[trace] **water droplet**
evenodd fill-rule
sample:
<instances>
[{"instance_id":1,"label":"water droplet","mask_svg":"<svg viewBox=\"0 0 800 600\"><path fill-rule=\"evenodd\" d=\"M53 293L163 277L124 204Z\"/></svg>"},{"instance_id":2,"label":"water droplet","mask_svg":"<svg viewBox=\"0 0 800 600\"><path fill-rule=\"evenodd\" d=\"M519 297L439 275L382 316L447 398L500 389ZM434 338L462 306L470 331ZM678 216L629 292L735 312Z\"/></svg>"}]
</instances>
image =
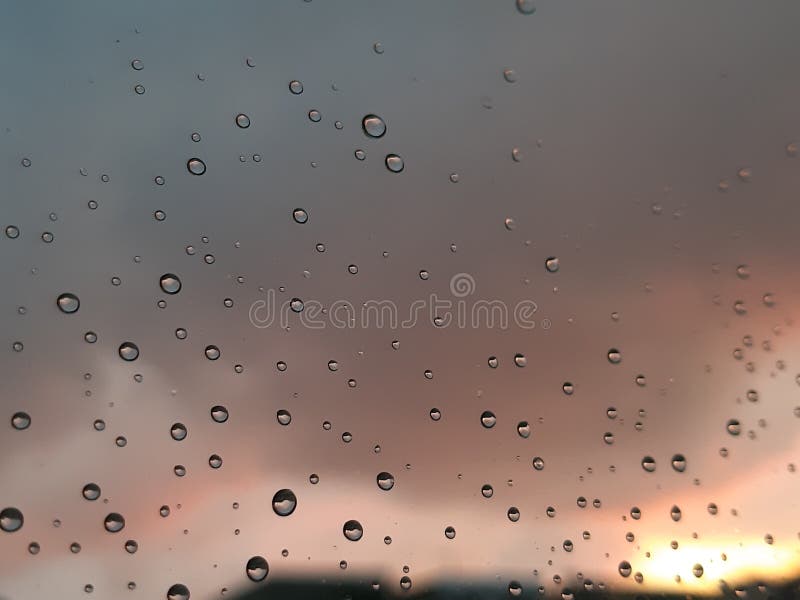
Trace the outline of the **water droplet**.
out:
<instances>
[{"instance_id":1,"label":"water droplet","mask_svg":"<svg viewBox=\"0 0 800 600\"><path fill-rule=\"evenodd\" d=\"M139 59L133 59L131 63L131 67L135 70L139 71L143 69L143 62Z\"/></svg>"},{"instance_id":2,"label":"water droplet","mask_svg":"<svg viewBox=\"0 0 800 600\"><path fill-rule=\"evenodd\" d=\"M206 358L213 361L219 359L221 354L218 347L214 345L208 345L205 349L204 353L205 353Z\"/></svg>"},{"instance_id":3,"label":"water droplet","mask_svg":"<svg viewBox=\"0 0 800 600\"><path fill-rule=\"evenodd\" d=\"M386 132L386 124L378 115L370 114L364 117L362 121L362 127L365 134L370 137L375 138L381 138Z\"/></svg>"},{"instance_id":4,"label":"water droplet","mask_svg":"<svg viewBox=\"0 0 800 600\"><path fill-rule=\"evenodd\" d=\"M218 423L223 423L227 421L229 416L228 411L226 407L220 405L216 405L211 408L210 413L212 420Z\"/></svg>"},{"instance_id":5,"label":"water droplet","mask_svg":"<svg viewBox=\"0 0 800 600\"><path fill-rule=\"evenodd\" d=\"M17 430L24 430L28 428L31 423L31 419L30 415L24 412L17 412L12 415L11 422L13 428Z\"/></svg>"},{"instance_id":6,"label":"water droplet","mask_svg":"<svg viewBox=\"0 0 800 600\"><path fill-rule=\"evenodd\" d=\"M704 573L704 569L702 565L698 563L697 563L693 566L692 571L694 576L698 578L702 577Z\"/></svg>"},{"instance_id":7,"label":"water droplet","mask_svg":"<svg viewBox=\"0 0 800 600\"><path fill-rule=\"evenodd\" d=\"M143 85L139 84L136 84L133 89L137 95L142 95L145 93L145 89Z\"/></svg>"},{"instance_id":8,"label":"water droplet","mask_svg":"<svg viewBox=\"0 0 800 600\"><path fill-rule=\"evenodd\" d=\"M731 419L726 423L726 428L729 434L736 436L740 435L741 431L741 426L739 421L735 419Z\"/></svg>"},{"instance_id":9,"label":"water droplet","mask_svg":"<svg viewBox=\"0 0 800 600\"><path fill-rule=\"evenodd\" d=\"M121 531L125 526L125 520L123 516L118 513L112 512L107 515L104 520L104 525L105 529L109 532L114 533Z\"/></svg>"},{"instance_id":10,"label":"water droplet","mask_svg":"<svg viewBox=\"0 0 800 600\"><path fill-rule=\"evenodd\" d=\"M132 342L126 341L121 344L118 349L119 356L126 361L132 361L136 360L139 356L139 349L137 345Z\"/></svg>"},{"instance_id":11,"label":"water droplet","mask_svg":"<svg viewBox=\"0 0 800 600\"><path fill-rule=\"evenodd\" d=\"M503 76L506 82L511 83L515 83L517 80L517 75L514 69L506 68L503 72Z\"/></svg>"},{"instance_id":12,"label":"water droplet","mask_svg":"<svg viewBox=\"0 0 800 600\"><path fill-rule=\"evenodd\" d=\"M537 456L532 459L532 465L534 469L540 471L544 469L544 462L542 458Z\"/></svg>"},{"instance_id":13,"label":"water droplet","mask_svg":"<svg viewBox=\"0 0 800 600\"><path fill-rule=\"evenodd\" d=\"M749 167L742 167L737 171L737 175L742 182L750 182L752 177L752 169Z\"/></svg>"},{"instance_id":14,"label":"water droplet","mask_svg":"<svg viewBox=\"0 0 800 600\"><path fill-rule=\"evenodd\" d=\"M519 436L526 439L530 436L532 431L531 427L527 421L520 421L517 426L517 431Z\"/></svg>"},{"instance_id":15,"label":"water droplet","mask_svg":"<svg viewBox=\"0 0 800 600\"><path fill-rule=\"evenodd\" d=\"M517 353L514 357L514 363L516 366L521 368L526 366L527 362L527 361L526 357L522 354L521 353Z\"/></svg>"},{"instance_id":16,"label":"water droplet","mask_svg":"<svg viewBox=\"0 0 800 600\"><path fill-rule=\"evenodd\" d=\"M160 286L163 291L168 294L177 294L181 289L182 285L180 280L177 275L170 273L166 273L160 277Z\"/></svg>"},{"instance_id":17,"label":"water droplet","mask_svg":"<svg viewBox=\"0 0 800 600\"><path fill-rule=\"evenodd\" d=\"M394 486L395 482L394 478L392 474L388 472L382 472L377 475L376 481L378 486L381 490L387 491L391 490Z\"/></svg>"},{"instance_id":18,"label":"water droplet","mask_svg":"<svg viewBox=\"0 0 800 600\"><path fill-rule=\"evenodd\" d=\"M22 528L24 521L23 513L19 509L12 507L8 507L0 511L0 528L3 532L12 533L17 531Z\"/></svg>"},{"instance_id":19,"label":"water droplet","mask_svg":"<svg viewBox=\"0 0 800 600\"><path fill-rule=\"evenodd\" d=\"M272 501L272 507L274 511L278 516L285 517L291 515L297 507L297 499L293 491L289 489L281 489L274 494Z\"/></svg>"},{"instance_id":20,"label":"water droplet","mask_svg":"<svg viewBox=\"0 0 800 600\"><path fill-rule=\"evenodd\" d=\"M432 408L429 413L430 417L433 421L438 421L440 420L442 415L441 411L437 408Z\"/></svg>"},{"instance_id":21,"label":"water droplet","mask_svg":"<svg viewBox=\"0 0 800 600\"><path fill-rule=\"evenodd\" d=\"M681 520L682 514L681 510L678 506L674 505L673 505L670 510L670 516L673 521L677 522Z\"/></svg>"},{"instance_id":22,"label":"water droplet","mask_svg":"<svg viewBox=\"0 0 800 600\"><path fill-rule=\"evenodd\" d=\"M190 158L187 163L187 167L190 173L194 175L203 175L206 171L206 165L201 159L197 158Z\"/></svg>"},{"instance_id":23,"label":"water droplet","mask_svg":"<svg viewBox=\"0 0 800 600\"><path fill-rule=\"evenodd\" d=\"M650 456L646 456L642 459L641 464L642 468L647 472L654 472L656 468L656 463L654 459Z\"/></svg>"},{"instance_id":24,"label":"water droplet","mask_svg":"<svg viewBox=\"0 0 800 600\"><path fill-rule=\"evenodd\" d=\"M209 466L214 469L218 469L222 466L223 462L222 458L216 454L211 454L208 460Z\"/></svg>"},{"instance_id":25,"label":"water droplet","mask_svg":"<svg viewBox=\"0 0 800 600\"><path fill-rule=\"evenodd\" d=\"M508 585L508 589L509 595L513 597L517 597L522 595L523 589L521 585L518 581L511 581Z\"/></svg>"},{"instance_id":26,"label":"water droplet","mask_svg":"<svg viewBox=\"0 0 800 600\"><path fill-rule=\"evenodd\" d=\"M395 154L388 154L385 158L385 163L387 168L392 172L397 173L401 172L404 168L404 161L399 155Z\"/></svg>"},{"instance_id":27,"label":"water droplet","mask_svg":"<svg viewBox=\"0 0 800 600\"><path fill-rule=\"evenodd\" d=\"M300 208L293 209L293 218L295 222L299 224L305 224L308 220L308 213L304 209Z\"/></svg>"},{"instance_id":28,"label":"water droplet","mask_svg":"<svg viewBox=\"0 0 800 600\"><path fill-rule=\"evenodd\" d=\"M629 577L632 571L632 567L628 561L622 561L619 563L618 570L622 577Z\"/></svg>"},{"instance_id":29,"label":"water droplet","mask_svg":"<svg viewBox=\"0 0 800 600\"><path fill-rule=\"evenodd\" d=\"M188 433L186 426L182 423L176 422L171 426L170 431L171 438L177 441L182 441L187 437Z\"/></svg>"},{"instance_id":30,"label":"water droplet","mask_svg":"<svg viewBox=\"0 0 800 600\"><path fill-rule=\"evenodd\" d=\"M289 411L285 409L281 409L277 411L276 416L278 423L283 426L286 426L290 424L292 419L291 415Z\"/></svg>"},{"instance_id":31,"label":"water droplet","mask_svg":"<svg viewBox=\"0 0 800 600\"><path fill-rule=\"evenodd\" d=\"M314 109L313 109L308 112L308 117L310 121L315 122L315 123L320 121L321 119L321 114L318 110Z\"/></svg>"},{"instance_id":32,"label":"water droplet","mask_svg":"<svg viewBox=\"0 0 800 600\"><path fill-rule=\"evenodd\" d=\"M493 490L492 486L488 484L484 484L481 489L481 493L484 498L491 498L493 495Z\"/></svg>"},{"instance_id":33,"label":"water droplet","mask_svg":"<svg viewBox=\"0 0 800 600\"><path fill-rule=\"evenodd\" d=\"M456 535L456 531L454 527L448 525L445 529L445 537L450 540L454 539Z\"/></svg>"},{"instance_id":34,"label":"water droplet","mask_svg":"<svg viewBox=\"0 0 800 600\"><path fill-rule=\"evenodd\" d=\"M562 386L562 391L567 395L572 395L574 392L574 385L570 382L564 382Z\"/></svg>"},{"instance_id":35,"label":"water droplet","mask_svg":"<svg viewBox=\"0 0 800 600\"><path fill-rule=\"evenodd\" d=\"M405 591L409 590L412 586L412 581L410 577L406 575L406 576L401 577L400 581L400 585L401 589Z\"/></svg>"},{"instance_id":36,"label":"water droplet","mask_svg":"<svg viewBox=\"0 0 800 600\"><path fill-rule=\"evenodd\" d=\"M346 539L350 541L357 541L361 539L363 535L363 527L358 521L354 520L350 520L345 522L343 526L343 533Z\"/></svg>"},{"instance_id":37,"label":"water droplet","mask_svg":"<svg viewBox=\"0 0 800 600\"><path fill-rule=\"evenodd\" d=\"M614 437L613 433L609 432L606 432L603 437L604 442L609 445L612 445L614 442Z\"/></svg>"},{"instance_id":38,"label":"water droplet","mask_svg":"<svg viewBox=\"0 0 800 600\"><path fill-rule=\"evenodd\" d=\"M532 0L516 0L516 6L518 11L522 14L529 15L535 13L536 8Z\"/></svg>"},{"instance_id":39,"label":"water droplet","mask_svg":"<svg viewBox=\"0 0 800 600\"><path fill-rule=\"evenodd\" d=\"M69 314L77 312L80 306L80 300L75 294L69 293L63 293L57 297L57 307L64 313Z\"/></svg>"},{"instance_id":40,"label":"water droplet","mask_svg":"<svg viewBox=\"0 0 800 600\"><path fill-rule=\"evenodd\" d=\"M518 522L520 518L520 510L516 507L513 506L508 509L507 514L508 519L512 522Z\"/></svg>"},{"instance_id":41,"label":"water droplet","mask_svg":"<svg viewBox=\"0 0 800 600\"><path fill-rule=\"evenodd\" d=\"M82 494L85 499L90 501L94 501L98 499L101 494L101 490L100 486L95 483L87 483L82 490Z\"/></svg>"},{"instance_id":42,"label":"water droplet","mask_svg":"<svg viewBox=\"0 0 800 600\"><path fill-rule=\"evenodd\" d=\"M240 128L248 128L250 125L250 119L246 114L240 113L235 117L235 121L236 125Z\"/></svg>"},{"instance_id":43,"label":"water droplet","mask_svg":"<svg viewBox=\"0 0 800 600\"><path fill-rule=\"evenodd\" d=\"M522 152L520 148L514 147L511 152L512 159L513 161L518 163L522 161L523 157L523 156Z\"/></svg>"},{"instance_id":44,"label":"water droplet","mask_svg":"<svg viewBox=\"0 0 800 600\"><path fill-rule=\"evenodd\" d=\"M619 364L622 359L621 352L615 348L611 348L607 354L608 361L612 364Z\"/></svg>"},{"instance_id":45,"label":"water droplet","mask_svg":"<svg viewBox=\"0 0 800 600\"><path fill-rule=\"evenodd\" d=\"M7 237L11 239L15 239L19 237L20 233L19 228L13 225L10 225L5 228L5 233Z\"/></svg>"},{"instance_id":46,"label":"water droplet","mask_svg":"<svg viewBox=\"0 0 800 600\"><path fill-rule=\"evenodd\" d=\"M495 426L496 422L496 416L490 411L484 411L481 415L481 423L483 427L489 429Z\"/></svg>"},{"instance_id":47,"label":"water droplet","mask_svg":"<svg viewBox=\"0 0 800 600\"><path fill-rule=\"evenodd\" d=\"M671 463L674 470L678 472L684 472L686 468L686 461L685 457L681 454L676 454L671 458Z\"/></svg>"},{"instance_id":48,"label":"water droplet","mask_svg":"<svg viewBox=\"0 0 800 600\"><path fill-rule=\"evenodd\" d=\"M546 259L545 264L546 270L551 273L554 273L558 271L560 266L558 257L550 257Z\"/></svg>"},{"instance_id":49,"label":"water droplet","mask_svg":"<svg viewBox=\"0 0 800 600\"><path fill-rule=\"evenodd\" d=\"M190 592L188 588L184 584L176 583L169 588L167 592L167 600L189 600L190 596Z\"/></svg>"}]
</instances>

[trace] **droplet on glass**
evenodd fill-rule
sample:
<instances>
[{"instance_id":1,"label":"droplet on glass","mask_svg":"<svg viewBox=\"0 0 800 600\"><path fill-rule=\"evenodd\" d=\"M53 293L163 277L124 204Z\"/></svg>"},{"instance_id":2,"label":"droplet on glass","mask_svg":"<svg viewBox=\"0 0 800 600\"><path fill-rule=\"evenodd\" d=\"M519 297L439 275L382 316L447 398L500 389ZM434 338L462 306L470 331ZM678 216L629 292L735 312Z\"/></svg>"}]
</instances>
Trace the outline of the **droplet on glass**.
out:
<instances>
[{"instance_id":1,"label":"droplet on glass","mask_svg":"<svg viewBox=\"0 0 800 600\"><path fill-rule=\"evenodd\" d=\"M362 127L365 134L372 138L381 138L386 132L386 124L378 115L370 114L364 117L362 121Z\"/></svg>"},{"instance_id":2,"label":"droplet on glass","mask_svg":"<svg viewBox=\"0 0 800 600\"><path fill-rule=\"evenodd\" d=\"M363 535L363 527L358 521L354 520L349 520L343 524L343 533L346 539L350 541L357 541L361 539Z\"/></svg>"},{"instance_id":3,"label":"droplet on glass","mask_svg":"<svg viewBox=\"0 0 800 600\"><path fill-rule=\"evenodd\" d=\"M181 290L182 285L178 276L171 273L166 273L161 276L159 281L161 289L166 293L171 295L176 294Z\"/></svg>"},{"instance_id":4,"label":"droplet on glass","mask_svg":"<svg viewBox=\"0 0 800 600\"><path fill-rule=\"evenodd\" d=\"M197 158L192 158L187 161L187 167L190 173L197 176L202 175L206 172L206 165L201 159Z\"/></svg>"},{"instance_id":5,"label":"droplet on glass","mask_svg":"<svg viewBox=\"0 0 800 600\"><path fill-rule=\"evenodd\" d=\"M69 314L77 312L80 306L80 300L75 294L69 293L61 293L57 299L57 307L64 313Z\"/></svg>"},{"instance_id":6,"label":"droplet on glass","mask_svg":"<svg viewBox=\"0 0 800 600\"><path fill-rule=\"evenodd\" d=\"M126 361L132 361L136 360L139 356L139 349L137 345L132 342L126 341L121 344L118 349L118 353L121 358Z\"/></svg>"},{"instance_id":7,"label":"droplet on glass","mask_svg":"<svg viewBox=\"0 0 800 600\"><path fill-rule=\"evenodd\" d=\"M401 172L404 168L404 161L399 155L395 154L388 154L385 158L385 163L387 168L392 172L397 173Z\"/></svg>"},{"instance_id":8,"label":"droplet on glass","mask_svg":"<svg viewBox=\"0 0 800 600\"><path fill-rule=\"evenodd\" d=\"M285 517L291 515L297 507L297 499L293 491L289 489L281 489L274 494L272 501L272 507L275 513L279 516Z\"/></svg>"}]
</instances>

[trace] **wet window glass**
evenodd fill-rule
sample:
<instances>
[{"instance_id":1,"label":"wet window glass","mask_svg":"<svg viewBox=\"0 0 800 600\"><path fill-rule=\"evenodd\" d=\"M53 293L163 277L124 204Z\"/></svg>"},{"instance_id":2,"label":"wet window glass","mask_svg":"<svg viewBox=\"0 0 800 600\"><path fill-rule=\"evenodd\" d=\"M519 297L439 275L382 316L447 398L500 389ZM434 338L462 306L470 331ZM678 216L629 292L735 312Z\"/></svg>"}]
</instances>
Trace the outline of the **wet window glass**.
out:
<instances>
[{"instance_id":1,"label":"wet window glass","mask_svg":"<svg viewBox=\"0 0 800 600\"><path fill-rule=\"evenodd\" d=\"M645 3L542 0L395 2L288 0L238 3L9 3L0 9L0 180L0 599L290 599L691 597L788 598L800 594L800 350L798 277L800 204L800 4L726 1Z\"/></svg>"}]
</instances>

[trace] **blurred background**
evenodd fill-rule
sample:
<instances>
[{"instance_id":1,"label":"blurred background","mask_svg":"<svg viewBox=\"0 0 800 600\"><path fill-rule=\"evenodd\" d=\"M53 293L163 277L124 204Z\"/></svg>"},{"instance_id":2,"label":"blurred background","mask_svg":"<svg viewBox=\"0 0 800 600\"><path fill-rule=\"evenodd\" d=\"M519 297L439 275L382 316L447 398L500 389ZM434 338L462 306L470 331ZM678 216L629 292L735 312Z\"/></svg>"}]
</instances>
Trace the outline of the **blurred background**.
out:
<instances>
[{"instance_id":1,"label":"blurred background","mask_svg":"<svg viewBox=\"0 0 800 600\"><path fill-rule=\"evenodd\" d=\"M8 3L0 8L0 278L0 598L280 598L702 596L791 598L800 594L800 334L795 323L800 305L800 201L800 3L727 0L652 2L534 0L409 2L273 2Z\"/></svg>"}]
</instances>

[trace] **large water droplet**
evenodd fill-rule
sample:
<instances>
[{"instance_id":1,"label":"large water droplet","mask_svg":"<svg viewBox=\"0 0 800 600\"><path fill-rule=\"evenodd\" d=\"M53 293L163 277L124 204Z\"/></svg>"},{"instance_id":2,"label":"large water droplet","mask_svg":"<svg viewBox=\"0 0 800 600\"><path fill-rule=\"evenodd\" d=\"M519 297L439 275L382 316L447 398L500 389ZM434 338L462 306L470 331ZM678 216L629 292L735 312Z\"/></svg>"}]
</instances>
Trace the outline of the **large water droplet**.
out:
<instances>
[{"instance_id":1,"label":"large water droplet","mask_svg":"<svg viewBox=\"0 0 800 600\"><path fill-rule=\"evenodd\" d=\"M404 168L404 161L399 155L395 154L388 154L385 159L385 163L387 168L392 172L397 173L401 172Z\"/></svg>"},{"instance_id":2,"label":"large water droplet","mask_svg":"<svg viewBox=\"0 0 800 600\"><path fill-rule=\"evenodd\" d=\"M265 558L261 556L253 556L246 562L246 574L249 579L254 582L259 582L264 580L267 576L269 572L269 567Z\"/></svg>"},{"instance_id":3,"label":"large water droplet","mask_svg":"<svg viewBox=\"0 0 800 600\"><path fill-rule=\"evenodd\" d=\"M223 423L228 420L229 414L225 406L218 405L211 408L210 413L213 421L217 423Z\"/></svg>"},{"instance_id":4,"label":"large water droplet","mask_svg":"<svg viewBox=\"0 0 800 600\"><path fill-rule=\"evenodd\" d=\"M305 224L308 220L308 215L307 211L302 208L297 208L293 210L293 218L296 223L301 224Z\"/></svg>"},{"instance_id":5,"label":"large water droplet","mask_svg":"<svg viewBox=\"0 0 800 600\"><path fill-rule=\"evenodd\" d=\"M656 463L654 459L650 456L646 456L642 459L641 464L642 468L647 472L654 472L656 468Z\"/></svg>"},{"instance_id":6,"label":"large water droplet","mask_svg":"<svg viewBox=\"0 0 800 600\"><path fill-rule=\"evenodd\" d=\"M250 119L246 114L240 113L235 118L236 125L240 128L248 128L250 125Z\"/></svg>"},{"instance_id":7,"label":"large water droplet","mask_svg":"<svg viewBox=\"0 0 800 600\"><path fill-rule=\"evenodd\" d=\"M132 361L136 360L139 356L139 349L137 345L132 342L126 341L121 344L118 349L119 356L126 361Z\"/></svg>"},{"instance_id":8,"label":"large water droplet","mask_svg":"<svg viewBox=\"0 0 800 600\"><path fill-rule=\"evenodd\" d=\"M343 533L346 539L350 541L357 541L361 539L363 535L363 527L358 521L354 520L349 520L343 524Z\"/></svg>"},{"instance_id":9,"label":"large water droplet","mask_svg":"<svg viewBox=\"0 0 800 600\"><path fill-rule=\"evenodd\" d=\"M31 419L30 415L24 412L17 412L12 415L11 422L13 428L17 430L24 430L28 428L31 423Z\"/></svg>"},{"instance_id":10,"label":"large water droplet","mask_svg":"<svg viewBox=\"0 0 800 600\"><path fill-rule=\"evenodd\" d=\"M481 415L481 423L483 427L488 429L494 427L496 423L496 416L490 411L484 411Z\"/></svg>"},{"instance_id":11,"label":"large water droplet","mask_svg":"<svg viewBox=\"0 0 800 600\"><path fill-rule=\"evenodd\" d=\"M194 175L203 175L206 171L206 165L201 159L197 158L192 158L187 161L187 167L190 173Z\"/></svg>"},{"instance_id":12,"label":"large water droplet","mask_svg":"<svg viewBox=\"0 0 800 600\"><path fill-rule=\"evenodd\" d=\"M82 494L85 499L90 501L94 501L98 499L101 494L101 490L100 486L95 483L87 483L82 490Z\"/></svg>"},{"instance_id":13,"label":"large water droplet","mask_svg":"<svg viewBox=\"0 0 800 600\"><path fill-rule=\"evenodd\" d=\"M394 486L395 482L394 478L392 474L388 472L382 472L377 475L376 481L378 486L381 490L387 491L391 490Z\"/></svg>"},{"instance_id":14,"label":"large water droplet","mask_svg":"<svg viewBox=\"0 0 800 600\"><path fill-rule=\"evenodd\" d=\"M181 441L185 439L188 433L187 429L184 424L177 422L171 426L170 433L172 438L177 441Z\"/></svg>"},{"instance_id":15,"label":"large water droplet","mask_svg":"<svg viewBox=\"0 0 800 600\"><path fill-rule=\"evenodd\" d=\"M190 592L187 586L183 585L185 584L176 583L169 588L167 592L167 600L189 600L190 596Z\"/></svg>"},{"instance_id":16,"label":"large water droplet","mask_svg":"<svg viewBox=\"0 0 800 600\"><path fill-rule=\"evenodd\" d=\"M516 6L518 11L522 14L529 15L534 13L536 9L533 0L516 0Z\"/></svg>"},{"instance_id":17,"label":"large water droplet","mask_svg":"<svg viewBox=\"0 0 800 600\"><path fill-rule=\"evenodd\" d=\"M297 507L297 499L293 491L289 489L281 489L274 494L272 501L272 508L277 515L283 517L291 515Z\"/></svg>"},{"instance_id":18,"label":"large water droplet","mask_svg":"<svg viewBox=\"0 0 800 600\"><path fill-rule=\"evenodd\" d=\"M618 570L622 577L629 577L632 571L631 564L627 561L622 561L619 563Z\"/></svg>"},{"instance_id":19,"label":"large water droplet","mask_svg":"<svg viewBox=\"0 0 800 600\"><path fill-rule=\"evenodd\" d=\"M109 532L114 533L121 531L125 526L125 519L121 514L112 512L107 515L104 520L104 525L105 529Z\"/></svg>"},{"instance_id":20,"label":"large water droplet","mask_svg":"<svg viewBox=\"0 0 800 600\"><path fill-rule=\"evenodd\" d=\"M378 116L373 114L369 114L362 119L362 126L363 130L367 136L374 138L381 138L386 132L386 126L384 121Z\"/></svg>"},{"instance_id":21,"label":"large water droplet","mask_svg":"<svg viewBox=\"0 0 800 600\"><path fill-rule=\"evenodd\" d=\"M0 530L9 533L15 532L22 528L24 521L23 513L19 509L12 507L8 507L0 511Z\"/></svg>"},{"instance_id":22,"label":"large water droplet","mask_svg":"<svg viewBox=\"0 0 800 600\"><path fill-rule=\"evenodd\" d=\"M671 458L671 463L674 470L678 472L684 472L687 465L685 457L681 454L676 454Z\"/></svg>"},{"instance_id":23,"label":"large water droplet","mask_svg":"<svg viewBox=\"0 0 800 600\"><path fill-rule=\"evenodd\" d=\"M80 300L75 294L69 293L63 293L57 297L57 307L64 313L69 314L77 312L80 306Z\"/></svg>"},{"instance_id":24,"label":"large water droplet","mask_svg":"<svg viewBox=\"0 0 800 600\"><path fill-rule=\"evenodd\" d=\"M168 294L177 294L181 289L182 285L178 276L171 273L166 273L160 277L159 283L162 290Z\"/></svg>"}]
</instances>

